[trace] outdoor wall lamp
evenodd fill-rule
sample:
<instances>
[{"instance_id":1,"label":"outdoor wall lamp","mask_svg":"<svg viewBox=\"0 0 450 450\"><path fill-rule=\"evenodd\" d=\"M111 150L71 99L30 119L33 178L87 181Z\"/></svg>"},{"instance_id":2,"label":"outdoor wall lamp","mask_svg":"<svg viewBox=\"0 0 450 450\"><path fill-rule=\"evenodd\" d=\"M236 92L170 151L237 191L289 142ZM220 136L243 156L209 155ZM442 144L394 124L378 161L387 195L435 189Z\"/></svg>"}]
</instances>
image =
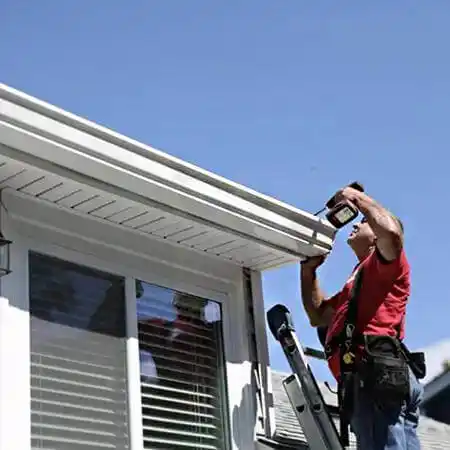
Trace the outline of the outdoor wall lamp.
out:
<instances>
[{"instance_id":1,"label":"outdoor wall lamp","mask_svg":"<svg viewBox=\"0 0 450 450\"><path fill-rule=\"evenodd\" d=\"M5 239L3 235L0 230L0 278L11 273L10 264L10 246L12 243L12 241Z\"/></svg>"}]
</instances>

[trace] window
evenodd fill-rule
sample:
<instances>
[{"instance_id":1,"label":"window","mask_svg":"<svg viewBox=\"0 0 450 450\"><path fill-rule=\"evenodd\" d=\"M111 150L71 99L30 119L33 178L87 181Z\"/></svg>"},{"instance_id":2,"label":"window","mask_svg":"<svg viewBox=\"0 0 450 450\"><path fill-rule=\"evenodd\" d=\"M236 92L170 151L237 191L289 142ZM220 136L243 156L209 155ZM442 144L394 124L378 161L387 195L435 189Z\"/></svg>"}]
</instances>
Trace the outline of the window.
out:
<instances>
[{"instance_id":1,"label":"window","mask_svg":"<svg viewBox=\"0 0 450 450\"><path fill-rule=\"evenodd\" d=\"M125 308L124 279L119 277L35 253L29 253L29 269L31 356L31 448L36 449L65 449L70 450L129 449L127 409Z\"/></svg>"},{"instance_id":2,"label":"window","mask_svg":"<svg viewBox=\"0 0 450 450\"><path fill-rule=\"evenodd\" d=\"M72 450L129 449L126 349L126 321L125 278L41 254L30 252L29 257L29 281L31 360L31 449L63 449ZM145 449L196 450L224 450L228 448L225 366L222 332L222 312L220 303L136 280L136 299L141 375L142 425Z\"/></svg>"},{"instance_id":3,"label":"window","mask_svg":"<svg viewBox=\"0 0 450 450\"><path fill-rule=\"evenodd\" d=\"M141 374L141 384L144 448L180 450L197 449L226 449L224 427L226 414L224 398L225 383L224 372L224 356L222 344L222 317L220 304L200 298L137 281L137 305Z\"/></svg>"}]
</instances>

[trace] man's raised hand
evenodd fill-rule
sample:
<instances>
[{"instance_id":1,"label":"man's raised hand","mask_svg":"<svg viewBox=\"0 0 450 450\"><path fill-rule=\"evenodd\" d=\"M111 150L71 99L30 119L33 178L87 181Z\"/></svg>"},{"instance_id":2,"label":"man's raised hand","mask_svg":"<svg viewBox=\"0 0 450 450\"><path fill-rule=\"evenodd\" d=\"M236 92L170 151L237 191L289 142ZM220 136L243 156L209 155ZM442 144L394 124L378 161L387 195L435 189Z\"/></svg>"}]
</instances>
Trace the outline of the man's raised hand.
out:
<instances>
[{"instance_id":1,"label":"man's raised hand","mask_svg":"<svg viewBox=\"0 0 450 450\"><path fill-rule=\"evenodd\" d=\"M301 264L302 269L310 270L312 271L316 270L319 266L323 264L326 259L328 255L319 255L321 256L316 256L310 257L302 261Z\"/></svg>"}]
</instances>

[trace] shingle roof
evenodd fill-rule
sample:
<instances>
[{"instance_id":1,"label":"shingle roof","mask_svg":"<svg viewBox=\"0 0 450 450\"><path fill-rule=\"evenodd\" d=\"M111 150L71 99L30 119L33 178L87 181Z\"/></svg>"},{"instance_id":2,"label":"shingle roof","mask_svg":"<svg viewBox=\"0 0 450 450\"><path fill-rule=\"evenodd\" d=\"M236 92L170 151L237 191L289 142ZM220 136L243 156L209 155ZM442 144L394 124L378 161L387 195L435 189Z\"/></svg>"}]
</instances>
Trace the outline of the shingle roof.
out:
<instances>
[{"instance_id":1,"label":"shingle roof","mask_svg":"<svg viewBox=\"0 0 450 450\"><path fill-rule=\"evenodd\" d=\"M298 447L306 444L306 439L300 425L297 420L282 384L282 380L288 376L289 374L272 371L272 382L274 399L276 427L274 438L276 441ZM418 432L422 445L422 450L450 450L450 425L443 424L429 418L422 416L419 423ZM325 403L335 406L337 405L337 398L323 383L319 383ZM356 445L354 435L351 435L351 448L356 450ZM338 425L337 418L334 422Z\"/></svg>"}]
</instances>

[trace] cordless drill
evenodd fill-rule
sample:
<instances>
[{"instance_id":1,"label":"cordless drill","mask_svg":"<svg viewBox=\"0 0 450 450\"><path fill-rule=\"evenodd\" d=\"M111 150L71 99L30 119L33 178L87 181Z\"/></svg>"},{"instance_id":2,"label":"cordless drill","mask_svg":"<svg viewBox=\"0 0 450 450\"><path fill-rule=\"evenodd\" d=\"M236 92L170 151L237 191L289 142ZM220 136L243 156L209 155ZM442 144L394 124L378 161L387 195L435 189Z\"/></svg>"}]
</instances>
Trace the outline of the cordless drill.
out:
<instances>
[{"instance_id":1,"label":"cordless drill","mask_svg":"<svg viewBox=\"0 0 450 450\"><path fill-rule=\"evenodd\" d=\"M358 216L358 210L355 205L350 202L350 201L345 200L338 203L337 204L334 196L330 198L326 204L326 209L327 207L329 211L326 213L326 217L331 224L336 228L341 228L353 220ZM364 193L364 189L361 183L355 181L347 186Z\"/></svg>"}]
</instances>

